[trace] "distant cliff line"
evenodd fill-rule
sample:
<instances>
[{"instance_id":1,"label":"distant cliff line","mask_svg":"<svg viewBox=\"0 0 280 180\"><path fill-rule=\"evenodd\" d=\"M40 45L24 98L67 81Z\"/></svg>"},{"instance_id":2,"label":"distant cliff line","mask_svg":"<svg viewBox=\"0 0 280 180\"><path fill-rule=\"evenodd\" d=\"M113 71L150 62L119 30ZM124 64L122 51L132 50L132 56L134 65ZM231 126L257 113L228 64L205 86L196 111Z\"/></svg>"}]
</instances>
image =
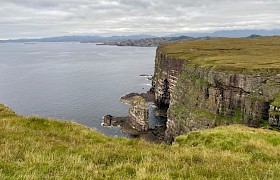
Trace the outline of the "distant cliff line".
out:
<instances>
[{"instance_id":1,"label":"distant cliff line","mask_svg":"<svg viewBox=\"0 0 280 180\"><path fill-rule=\"evenodd\" d=\"M199 40L204 40L213 39L213 37L205 36L207 37L197 37L197 38L186 36L180 36L178 37L164 37L148 38L136 40L128 39L130 40L116 41L108 41L97 45L103 45L122 46L128 46L147 47L157 47L162 44L165 43L170 43L183 42Z\"/></svg>"},{"instance_id":2,"label":"distant cliff line","mask_svg":"<svg viewBox=\"0 0 280 180\"><path fill-rule=\"evenodd\" d=\"M107 41L103 43L97 44L98 45L102 45L121 46L128 46L147 47L157 47L161 45L161 44L170 43L186 42L191 41L206 40L222 38L223 37L209 36L194 37L186 36L181 36L177 37L158 37L139 39L140 40L136 39L136 40L131 39L119 41ZM254 38L261 37L260 35L252 34L249 36L244 37L247 38Z\"/></svg>"}]
</instances>

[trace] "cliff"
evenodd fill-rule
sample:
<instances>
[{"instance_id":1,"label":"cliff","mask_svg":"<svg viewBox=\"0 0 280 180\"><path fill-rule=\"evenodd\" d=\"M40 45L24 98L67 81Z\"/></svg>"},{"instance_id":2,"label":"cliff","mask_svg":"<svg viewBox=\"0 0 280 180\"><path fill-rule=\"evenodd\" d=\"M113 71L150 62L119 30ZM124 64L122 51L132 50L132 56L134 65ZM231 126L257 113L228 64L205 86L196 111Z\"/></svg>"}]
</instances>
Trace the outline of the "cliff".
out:
<instances>
[{"instance_id":1,"label":"cliff","mask_svg":"<svg viewBox=\"0 0 280 180\"><path fill-rule=\"evenodd\" d=\"M127 117L118 117L110 115L107 115L103 117L103 126L121 126L123 132L128 132L126 133L131 134L129 133L132 129L137 131L136 135L143 132L147 132L149 129L149 110L146 103L145 99L137 94L138 93L131 93L121 98L121 101L130 105L130 106Z\"/></svg>"},{"instance_id":2,"label":"cliff","mask_svg":"<svg viewBox=\"0 0 280 180\"><path fill-rule=\"evenodd\" d=\"M280 106L279 100L280 84L280 37L263 37L252 39L219 39L162 45L157 50L155 65L155 71L153 84L155 93L155 101L158 107L168 109L168 117L166 135L166 139L170 141L177 135L184 134L194 130L210 128L218 125L234 123L243 123L249 126L256 127L267 125L276 126L280 126L279 116Z\"/></svg>"},{"instance_id":3,"label":"cliff","mask_svg":"<svg viewBox=\"0 0 280 180\"><path fill-rule=\"evenodd\" d=\"M146 104L145 99L140 96L135 96L132 102L131 101L131 106L129 110L129 119L128 119L130 123L136 130L141 131L148 131L149 127L148 119L149 115L149 113L148 108Z\"/></svg>"}]
</instances>

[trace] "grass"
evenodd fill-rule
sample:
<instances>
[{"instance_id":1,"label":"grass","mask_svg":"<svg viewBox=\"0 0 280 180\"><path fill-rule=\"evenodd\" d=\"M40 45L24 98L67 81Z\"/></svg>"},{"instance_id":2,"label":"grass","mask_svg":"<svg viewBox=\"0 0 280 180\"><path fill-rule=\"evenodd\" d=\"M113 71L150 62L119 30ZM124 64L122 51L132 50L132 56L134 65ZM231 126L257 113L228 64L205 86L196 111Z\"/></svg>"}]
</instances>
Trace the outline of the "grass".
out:
<instances>
[{"instance_id":1,"label":"grass","mask_svg":"<svg viewBox=\"0 0 280 180\"><path fill-rule=\"evenodd\" d=\"M10 109L0 105L0 179L279 179L280 175L280 133L273 131L262 129L255 129L238 125L219 127L209 130L193 132L186 135L177 137L173 145L158 145L135 139L109 138L93 130L71 122L64 122L36 117L25 117L16 115Z\"/></svg>"},{"instance_id":2,"label":"grass","mask_svg":"<svg viewBox=\"0 0 280 180\"><path fill-rule=\"evenodd\" d=\"M280 107L280 93L278 93L274 100L271 104L274 106Z\"/></svg>"},{"instance_id":3,"label":"grass","mask_svg":"<svg viewBox=\"0 0 280 180\"><path fill-rule=\"evenodd\" d=\"M170 108L169 110L176 120L177 123L181 124L181 126L186 127L191 127L196 126L197 128L200 127L204 130L206 122L208 122L210 126L217 126L225 124L237 124L244 125L244 121L242 119L242 113L240 110L236 110L232 112L231 116L228 116L225 114L216 115L211 112L208 110L204 110L200 108L191 108L190 106L182 104L173 104ZM258 127L266 127L267 124L263 123ZM191 117L191 121L185 120L190 117Z\"/></svg>"},{"instance_id":4,"label":"grass","mask_svg":"<svg viewBox=\"0 0 280 180\"><path fill-rule=\"evenodd\" d=\"M266 75L279 73L280 67L280 37L261 37L252 39L230 38L225 38L200 41L166 44L161 46L160 50L169 56L189 60L190 64L206 67L210 67L218 70L234 72L239 72L246 73L255 72Z\"/></svg>"}]
</instances>

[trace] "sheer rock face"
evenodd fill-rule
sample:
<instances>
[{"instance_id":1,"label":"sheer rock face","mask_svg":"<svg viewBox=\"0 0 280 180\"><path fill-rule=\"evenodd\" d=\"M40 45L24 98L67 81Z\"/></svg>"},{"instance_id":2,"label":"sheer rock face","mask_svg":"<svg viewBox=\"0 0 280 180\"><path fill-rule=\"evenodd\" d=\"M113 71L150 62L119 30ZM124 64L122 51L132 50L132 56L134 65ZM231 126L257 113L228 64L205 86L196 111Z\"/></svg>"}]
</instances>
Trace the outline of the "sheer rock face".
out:
<instances>
[{"instance_id":1,"label":"sheer rock face","mask_svg":"<svg viewBox=\"0 0 280 180\"><path fill-rule=\"evenodd\" d=\"M140 131L148 131L149 127L148 119L149 115L149 113L148 108L146 104L145 99L140 96L135 96L132 102L131 101L131 106L129 110L129 116L128 120L129 120L131 125L137 130Z\"/></svg>"},{"instance_id":2,"label":"sheer rock face","mask_svg":"<svg viewBox=\"0 0 280 180\"><path fill-rule=\"evenodd\" d=\"M270 122L271 124L280 126L279 117L275 111L270 108L270 105L280 91L280 73L276 75L265 76L244 74L238 74L227 72L217 71L212 68L206 68L197 66L190 64L188 60L177 59L166 55L158 49L155 62L155 71L153 83L153 87L155 92L155 101L158 107L164 109L168 109L168 114L167 129L165 135L167 140L172 140L175 136L186 133L193 130L209 128L217 125L233 123L243 123L249 126L257 127L264 122ZM277 123L272 123L278 119Z\"/></svg>"},{"instance_id":3,"label":"sheer rock face","mask_svg":"<svg viewBox=\"0 0 280 180\"><path fill-rule=\"evenodd\" d=\"M155 63L155 72L153 80L153 86L155 93L155 101L158 107L162 109L168 109L170 102L170 100L179 77L182 71L185 60L179 60L174 58L170 58L165 55L157 50L156 58Z\"/></svg>"},{"instance_id":4,"label":"sheer rock face","mask_svg":"<svg viewBox=\"0 0 280 180\"><path fill-rule=\"evenodd\" d=\"M107 115L103 117L103 126L121 126L126 122L128 118L126 117L116 117L111 115Z\"/></svg>"},{"instance_id":5,"label":"sheer rock face","mask_svg":"<svg viewBox=\"0 0 280 180\"><path fill-rule=\"evenodd\" d=\"M104 116L103 119L103 126L121 126L123 132L127 132L129 134L138 134L138 132L147 132L149 129L149 118L148 120L149 114L149 110L147 106L146 102L144 98L140 96L132 96L134 94L125 98L124 98L126 103L130 104L129 112L127 117L117 117L109 115Z\"/></svg>"},{"instance_id":6,"label":"sheer rock face","mask_svg":"<svg viewBox=\"0 0 280 180\"><path fill-rule=\"evenodd\" d=\"M269 124L272 126L276 126L280 127L280 107L275 106L271 105L270 104L269 117Z\"/></svg>"}]
</instances>

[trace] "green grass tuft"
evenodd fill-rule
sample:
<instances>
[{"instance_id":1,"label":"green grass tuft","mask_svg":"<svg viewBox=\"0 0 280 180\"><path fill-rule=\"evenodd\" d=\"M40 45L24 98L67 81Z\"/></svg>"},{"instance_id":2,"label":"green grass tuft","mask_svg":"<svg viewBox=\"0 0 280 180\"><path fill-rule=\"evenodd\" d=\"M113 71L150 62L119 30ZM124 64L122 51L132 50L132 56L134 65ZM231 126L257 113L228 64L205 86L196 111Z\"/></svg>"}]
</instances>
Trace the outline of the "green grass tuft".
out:
<instances>
[{"instance_id":1,"label":"green grass tuft","mask_svg":"<svg viewBox=\"0 0 280 180\"><path fill-rule=\"evenodd\" d=\"M274 106L280 107L280 93L278 93L278 94L274 100L271 104Z\"/></svg>"},{"instance_id":2,"label":"green grass tuft","mask_svg":"<svg viewBox=\"0 0 280 180\"><path fill-rule=\"evenodd\" d=\"M2 104L0 104L0 117L3 117L1 118L6 117L12 117L17 116L15 112L8 107Z\"/></svg>"}]
</instances>

